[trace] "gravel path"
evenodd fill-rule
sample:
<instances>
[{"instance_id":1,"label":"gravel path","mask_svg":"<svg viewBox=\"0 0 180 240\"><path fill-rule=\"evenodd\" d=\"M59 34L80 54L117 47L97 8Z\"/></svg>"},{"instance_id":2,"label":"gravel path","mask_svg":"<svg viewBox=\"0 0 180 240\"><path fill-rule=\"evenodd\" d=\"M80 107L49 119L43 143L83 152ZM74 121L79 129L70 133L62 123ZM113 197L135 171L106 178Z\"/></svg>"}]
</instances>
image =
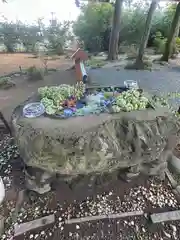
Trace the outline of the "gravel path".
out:
<instances>
[{"instance_id":1,"label":"gravel path","mask_svg":"<svg viewBox=\"0 0 180 240\"><path fill-rule=\"evenodd\" d=\"M146 71L126 70L122 68L123 69L118 69L118 72L115 67L108 68L92 69L89 71L89 75L90 79L92 85L123 85L124 81L127 80L134 80L138 81L139 86L142 88L146 91L158 94L165 94L171 92L179 92L180 90L180 66L173 66L167 67L169 66L165 66L162 68L161 66L160 70ZM179 101L177 98L175 102Z\"/></svg>"}]
</instances>

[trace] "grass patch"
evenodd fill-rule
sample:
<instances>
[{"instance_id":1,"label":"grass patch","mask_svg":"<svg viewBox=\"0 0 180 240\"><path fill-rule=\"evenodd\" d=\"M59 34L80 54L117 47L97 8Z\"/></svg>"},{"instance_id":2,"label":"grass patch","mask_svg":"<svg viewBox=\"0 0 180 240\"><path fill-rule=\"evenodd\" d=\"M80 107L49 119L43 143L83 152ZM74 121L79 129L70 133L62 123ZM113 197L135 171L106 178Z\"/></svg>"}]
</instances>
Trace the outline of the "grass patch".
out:
<instances>
[{"instance_id":1,"label":"grass patch","mask_svg":"<svg viewBox=\"0 0 180 240\"><path fill-rule=\"evenodd\" d=\"M103 67L106 63L105 64L105 60L94 58L90 58L92 59L87 60L86 65L90 67L96 69L94 68L99 68Z\"/></svg>"},{"instance_id":2,"label":"grass patch","mask_svg":"<svg viewBox=\"0 0 180 240\"><path fill-rule=\"evenodd\" d=\"M55 68L48 68L48 72L56 72L58 70Z\"/></svg>"},{"instance_id":3,"label":"grass patch","mask_svg":"<svg viewBox=\"0 0 180 240\"><path fill-rule=\"evenodd\" d=\"M12 82L10 77L1 77L0 80L0 89L4 89L2 90L8 89L15 86L15 83Z\"/></svg>"},{"instance_id":4,"label":"grass patch","mask_svg":"<svg viewBox=\"0 0 180 240\"><path fill-rule=\"evenodd\" d=\"M38 57L38 55L31 55L33 56L28 56L28 58L35 59L39 58Z\"/></svg>"},{"instance_id":5,"label":"grass patch","mask_svg":"<svg viewBox=\"0 0 180 240\"><path fill-rule=\"evenodd\" d=\"M151 71L152 67L152 62L146 60L146 61L139 62L129 63L124 67L124 69L131 70L147 70Z\"/></svg>"}]
</instances>

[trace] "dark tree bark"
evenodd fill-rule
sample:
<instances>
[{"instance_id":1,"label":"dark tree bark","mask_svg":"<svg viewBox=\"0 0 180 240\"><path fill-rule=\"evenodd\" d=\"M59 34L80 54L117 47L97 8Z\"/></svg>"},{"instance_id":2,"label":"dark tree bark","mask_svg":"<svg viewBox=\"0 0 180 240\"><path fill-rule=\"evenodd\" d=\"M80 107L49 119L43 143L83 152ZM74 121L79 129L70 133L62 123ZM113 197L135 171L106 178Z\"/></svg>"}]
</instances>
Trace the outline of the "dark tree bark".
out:
<instances>
[{"instance_id":1,"label":"dark tree bark","mask_svg":"<svg viewBox=\"0 0 180 240\"><path fill-rule=\"evenodd\" d=\"M180 2L179 2L176 8L176 11L172 22L171 27L167 41L165 46L165 50L161 60L166 61L168 61L172 53L174 42L175 42L175 38L177 34L179 25L180 13Z\"/></svg>"},{"instance_id":2,"label":"dark tree bark","mask_svg":"<svg viewBox=\"0 0 180 240\"><path fill-rule=\"evenodd\" d=\"M123 0L116 0L114 8L115 8L114 10L113 23L111 32L109 48L108 56L108 60L116 60L118 57L118 46L119 38L120 26L120 22L122 10Z\"/></svg>"},{"instance_id":3,"label":"dark tree bark","mask_svg":"<svg viewBox=\"0 0 180 240\"><path fill-rule=\"evenodd\" d=\"M149 37L151 28L152 20L153 15L158 4L159 0L152 0L148 13L147 17L144 31L141 41L136 62L135 64L138 66L139 65L140 67L140 69L143 64L143 57L146 46L147 48L147 44Z\"/></svg>"},{"instance_id":4,"label":"dark tree bark","mask_svg":"<svg viewBox=\"0 0 180 240\"><path fill-rule=\"evenodd\" d=\"M4 124L10 135L11 135L11 129L8 123L4 117L1 111L0 113L0 119Z\"/></svg>"},{"instance_id":5,"label":"dark tree bark","mask_svg":"<svg viewBox=\"0 0 180 240\"><path fill-rule=\"evenodd\" d=\"M180 22L179 20L176 30L175 37L179 37L180 24Z\"/></svg>"}]
</instances>

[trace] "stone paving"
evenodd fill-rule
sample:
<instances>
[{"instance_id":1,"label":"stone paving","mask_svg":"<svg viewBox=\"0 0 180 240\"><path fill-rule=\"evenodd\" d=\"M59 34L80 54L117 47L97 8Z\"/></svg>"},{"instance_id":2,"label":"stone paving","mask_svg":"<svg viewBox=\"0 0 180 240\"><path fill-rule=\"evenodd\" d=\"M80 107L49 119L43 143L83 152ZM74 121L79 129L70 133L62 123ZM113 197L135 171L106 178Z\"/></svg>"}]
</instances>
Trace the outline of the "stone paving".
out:
<instances>
[{"instance_id":1,"label":"stone paving","mask_svg":"<svg viewBox=\"0 0 180 240\"><path fill-rule=\"evenodd\" d=\"M103 85L107 86L118 85L123 85L124 81L127 80L136 80L141 88L142 88L146 91L151 92L157 94L162 94L164 95L170 92L180 92L180 66L164 66L159 69L160 70L144 71L128 70L121 68L118 69L114 67L109 67L89 70L89 77L92 85ZM176 98L176 100L177 105L180 100ZM173 100L173 104L175 103Z\"/></svg>"}]
</instances>

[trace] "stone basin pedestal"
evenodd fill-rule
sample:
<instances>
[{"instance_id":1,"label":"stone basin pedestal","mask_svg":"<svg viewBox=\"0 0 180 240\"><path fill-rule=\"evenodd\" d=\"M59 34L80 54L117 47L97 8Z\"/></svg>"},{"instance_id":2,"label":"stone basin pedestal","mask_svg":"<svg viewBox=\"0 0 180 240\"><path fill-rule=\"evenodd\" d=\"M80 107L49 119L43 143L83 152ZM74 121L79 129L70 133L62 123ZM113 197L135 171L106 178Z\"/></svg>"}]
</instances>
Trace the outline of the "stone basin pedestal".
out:
<instances>
[{"instance_id":1,"label":"stone basin pedestal","mask_svg":"<svg viewBox=\"0 0 180 240\"><path fill-rule=\"evenodd\" d=\"M38 168L26 166L25 171L25 180L27 189L31 190L35 192L38 192L39 194L43 194L50 191L51 189L50 182L51 184L52 176L45 171Z\"/></svg>"},{"instance_id":2,"label":"stone basin pedestal","mask_svg":"<svg viewBox=\"0 0 180 240\"><path fill-rule=\"evenodd\" d=\"M20 151L21 156L27 167L26 175L28 180L29 188L42 193L50 190L50 182L52 178L58 174L65 180L71 181L81 175L96 175L106 173L111 173L123 170L127 178L131 178L136 176L141 172L150 175L156 175L160 177L164 177L164 172L167 166L167 158L176 144L176 136L180 126L178 121L167 108L149 109L142 111L124 112L117 114L104 114L70 118L65 120L51 118L43 116L36 118L23 118L22 111L24 105L35 100L32 98L16 108L12 116L12 124L13 134Z\"/></svg>"}]
</instances>

